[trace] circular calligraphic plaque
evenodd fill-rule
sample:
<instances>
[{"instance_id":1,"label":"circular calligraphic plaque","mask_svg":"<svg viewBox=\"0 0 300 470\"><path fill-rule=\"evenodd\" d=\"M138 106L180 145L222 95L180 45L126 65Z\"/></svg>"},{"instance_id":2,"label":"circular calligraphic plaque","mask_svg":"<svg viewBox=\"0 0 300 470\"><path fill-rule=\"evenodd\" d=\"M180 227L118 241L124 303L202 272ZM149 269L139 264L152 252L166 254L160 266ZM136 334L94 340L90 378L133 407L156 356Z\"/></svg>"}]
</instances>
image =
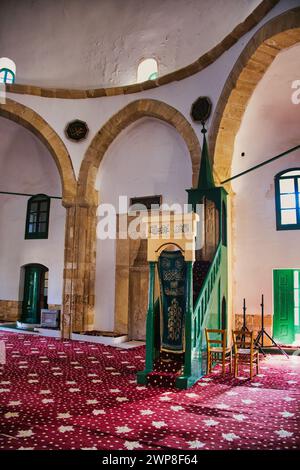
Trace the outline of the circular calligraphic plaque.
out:
<instances>
[{"instance_id":1,"label":"circular calligraphic plaque","mask_svg":"<svg viewBox=\"0 0 300 470\"><path fill-rule=\"evenodd\" d=\"M68 138L74 141L79 141L86 138L87 135L89 130L86 122L77 119L68 123L66 127L65 132Z\"/></svg>"},{"instance_id":2,"label":"circular calligraphic plaque","mask_svg":"<svg viewBox=\"0 0 300 470\"><path fill-rule=\"evenodd\" d=\"M193 119L195 122L199 122L204 125L205 123L208 119L211 113L212 105L212 104L211 100L207 97L200 97L192 104L191 111L191 115Z\"/></svg>"}]
</instances>

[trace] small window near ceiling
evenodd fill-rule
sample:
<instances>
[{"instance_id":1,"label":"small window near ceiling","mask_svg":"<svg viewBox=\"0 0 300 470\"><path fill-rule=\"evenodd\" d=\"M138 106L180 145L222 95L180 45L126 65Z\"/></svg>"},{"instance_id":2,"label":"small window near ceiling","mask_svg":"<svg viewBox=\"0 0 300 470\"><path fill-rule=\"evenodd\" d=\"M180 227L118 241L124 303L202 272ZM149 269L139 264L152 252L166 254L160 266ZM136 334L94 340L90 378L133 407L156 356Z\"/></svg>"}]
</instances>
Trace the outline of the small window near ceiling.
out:
<instances>
[{"instance_id":1,"label":"small window near ceiling","mask_svg":"<svg viewBox=\"0 0 300 470\"><path fill-rule=\"evenodd\" d=\"M0 84L11 84L15 82L16 70L16 66L14 62L10 59L5 57L1 57L3 58L0 58Z\"/></svg>"},{"instance_id":2,"label":"small window near ceiling","mask_svg":"<svg viewBox=\"0 0 300 470\"><path fill-rule=\"evenodd\" d=\"M47 239L48 237L49 220L50 206L50 198L44 194L40 194L29 198L27 208L26 224L25 235L25 239Z\"/></svg>"},{"instance_id":3,"label":"small window near ceiling","mask_svg":"<svg viewBox=\"0 0 300 470\"><path fill-rule=\"evenodd\" d=\"M285 230L300 229L300 168L298 169L290 169L280 173L275 178L275 190L276 212L276 220L277 230Z\"/></svg>"},{"instance_id":4,"label":"small window near ceiling","mask_svg":"<svg viewBox=\"0 0 300 470\"><path fill-rule=\"evenodd\" d=\"M139 83L150 80L155 80L158 76L158 65L156 60L152 58L149 58L144 60L139 64L137 74L137 82Z\"/></svg>"}]
</instances>

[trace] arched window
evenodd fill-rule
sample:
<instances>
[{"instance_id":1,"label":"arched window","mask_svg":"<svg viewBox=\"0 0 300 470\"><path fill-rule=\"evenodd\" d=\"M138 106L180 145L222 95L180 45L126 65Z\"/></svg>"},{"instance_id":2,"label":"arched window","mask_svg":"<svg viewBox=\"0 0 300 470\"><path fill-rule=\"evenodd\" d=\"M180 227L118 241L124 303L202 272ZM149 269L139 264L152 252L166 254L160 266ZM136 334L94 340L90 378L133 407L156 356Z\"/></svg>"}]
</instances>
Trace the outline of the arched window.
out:
<instances>
[{"instance_id":1,"label":"arched window","mask_svg":"<svg viewBox=\"0 0 300 470\"><path fill-rule=\"evenodd\" d=\"M275 176L275 191L276 213L276 220L277 230L283 230L300 229L300 168L296 168L283 171Z\"/></svg>"},{"instance_id":2,"label":"arched window","mask_svg":"<svg viewBox=\"0 0 300 470\"><path fill-rule=\"evenodd\" d=\"M44 239L48 238L49 217L50 207L50 198L44 194L40 194L29 198L27 208L26 224L25 235L25 239Z\"/></svg>"},{"instance_id":3,"label":"arched window","mask_svg":"<svg viewBox=\"0 0 300 470\"><path fill-rule=\"evenodd\" d=\"M144 60L139 64L137 72L137 81L138 83L143 82L149 80L155 80L158 76L158 66L157 61L153 58L149 58Z\"/></svg>"},{"instance_id":4,"label":"arched window","mask_svg":"<svg viewBox=\"0 0 300 470\"><path fill-rule=\"evenodd\" d=\"M14 62L10 59L5 57L1 58L0 59L0 83L9 84L10 84L14 83L15 79L16 71L16 66Z\"/></svg>"}]
</instances>

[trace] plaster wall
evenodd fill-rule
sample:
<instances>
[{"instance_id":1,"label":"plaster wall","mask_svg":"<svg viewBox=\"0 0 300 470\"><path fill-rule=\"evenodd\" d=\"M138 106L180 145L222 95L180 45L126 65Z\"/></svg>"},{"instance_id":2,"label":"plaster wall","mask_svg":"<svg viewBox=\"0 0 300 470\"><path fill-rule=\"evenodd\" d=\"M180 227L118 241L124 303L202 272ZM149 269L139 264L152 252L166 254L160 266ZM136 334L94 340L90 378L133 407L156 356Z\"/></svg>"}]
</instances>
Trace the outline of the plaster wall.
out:
<instances>
[{"instance_id":1,"label":"plaster wall","mask_svg":"<svg viewBox=\"0 0 300 470\"><path fill-rule=\"evenodd\" d=\"M107 151L98 171L96 186L100 193L100 203L111 203L116 209L116 213L125 213L124 209L118 207L118 195L124 195L128 197L128 202L131 197L157 195L162 195L163 203L171 204L175 203L182 204L187 203L187 196L185 189L190 188L192 184L192 170L189 152L181 137L173 127L156 119L144 118L131 125L118 136ZM95 327L102 330L110 330L114 328L115 284L116 254L116 240L101 240L97 239L96 292Z\"/></svg>"},{"instance_id":2,"label":"plaster wall","mask_svg":"<svg viewBox=\"0 0 300 470\"><path fill-rule=\"evenodd\" d=\"M49 280L48 303L61 305L62 301L62 290L64 243L65 210L62 206L60 200L51 199L50 212L49 235L48 239L42 240L24 240L26 214L28 197L5 195L0 194L0 299L7 300L20 300L19 286L21 266L30 263L39 263L49 267ZM52 157L48 151L38 139L26 129L4 118L0 118L0 190L4 191L34 194L43 193L54 196L61 196L61 187L59 174Z\"/></svg>"},{"instance_id":3,"label":"plaster wall","mask_svg":"<svg viewBox=\"0 0 300 470\"><path fill-rule=\"evenodd\" d=\"M246 298L248 314L260 314L261 293L265 295L265 314L271 313L273 306L272 279L272 270L278 268L300 269L299 240L299 230L277 231L276 226L274 176L281 171L295 167L300 168L300 151L298 150L248 174L234 181L232 187L236 194L233 199L233 285L234 313L242 313L242 299ZM236 138L232 170L232 176L270 158L300 144L299 133L300 105L293 104L291 98L293 91L291 87L293 81L300 78L299 70L300 46L297 45L279 54L258 85L247 107L240 130ZM240 155L245 151L245 157Z\"/></svg>"}]
</instances>

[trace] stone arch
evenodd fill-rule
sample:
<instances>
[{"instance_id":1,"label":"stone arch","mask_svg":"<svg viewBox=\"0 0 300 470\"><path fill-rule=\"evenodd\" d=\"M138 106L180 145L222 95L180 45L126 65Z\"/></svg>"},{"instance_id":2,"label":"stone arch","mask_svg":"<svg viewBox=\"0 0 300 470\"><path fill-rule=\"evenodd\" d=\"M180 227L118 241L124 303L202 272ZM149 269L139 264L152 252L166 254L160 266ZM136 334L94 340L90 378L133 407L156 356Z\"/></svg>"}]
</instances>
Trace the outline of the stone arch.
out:
<instances>
[{"instance_id":1,"label":"stone arch","mask_svg":"<svg viewBox=\"0 0 300 470\"><path fill-rule=\"evenodd\" d=\"M57 134L43 118L32 109L11 99L6 99L5 104L0 104L0 115L25 127L37 136L49 150L55 162L59 172L62 184L63 204L66 206L71 205L76 196L76 179L71 159L63 142Z\"/></svg>"},{"instance_id":2,"label":"stone arch","mask_svg":"<svg viewBox=\"0 0 300 470\"><path fill-rule=\"evenodd\" d=\"M5 103L0 105L0 115L25 127L37 136L49 150L56 164L60 175L62 187L62 203L66 210L65 245L62 308L62 334L65 338L70 336L76 304L74 300L76 297L76 286L74 281L78 276L76 268L76 264L77 259L74 252L74 243L76 228L79 222L77 217L76 200L77 183L71 159L63 142L57 134L43 118L33 110L24 105L10 99L6 99Z\"/></svg>"},{"instance_id":3,"label":"stone arch","mask_svg":"<svg viewBox=\"0 0 300 470\"><path fill-rule=\"evenodd\" d=\"M73 315L73 324L77 330L88 329L92 328L94 317L95 295L96 251L96 210L98 203L98 193L95 189L95 183L98 169L106 151L117 136L129 125L144 117L150 117L158 119L172 125L179 133L187 145L192 163L193 181L194 186L197 180L200 163L201 148L197 136L191 125L181 113L173 107L160 101L151 99L141 99L130 103L109 119L106 124L102 127L93 139L87 150L81 165L78 184L77 217L80 221L80 226L86 229L78 231L78 240L75 245L79 248L76 264L78 275L73 284L75 292L77 292Z\"/></svg>"},{"instance_id":4,"label":"stone arch","mask_svg":"<svg viewBox=\"0 0 300 470\"><path fill-rule=\"evenodd\" d=\"M97 195L94 188L97 171L107 149L117 136L128 126L143 117L152 117L163 121L169 124L175 128L184 140L188 148L192 164L193 184L195 186L199 171L201 151L199 141L194 130L191 125L183 115L173 107L163 102L152 99L141 99L132 102L123 108L108 120L95 136L88 148L81 165L79 177L78 190L79 199L83 205L94 203L97 199Z\"/></svg>"},{"instance_id":5,"label":"stone arch","mask_svg":"<svg viewBox=\"0 0 300 470\"><path fill-rule=\"evenodd\" d=\"M230 177L231 167L235 138L239 129L248 103L258 83L279 52L300 42L300 8L294 8L274 18L260 28L250 40L236 62L226 81L215 110L210 133L210 149L213 156L213 163L215 180L219 183Z\"/></svg>"}]
</instances>

